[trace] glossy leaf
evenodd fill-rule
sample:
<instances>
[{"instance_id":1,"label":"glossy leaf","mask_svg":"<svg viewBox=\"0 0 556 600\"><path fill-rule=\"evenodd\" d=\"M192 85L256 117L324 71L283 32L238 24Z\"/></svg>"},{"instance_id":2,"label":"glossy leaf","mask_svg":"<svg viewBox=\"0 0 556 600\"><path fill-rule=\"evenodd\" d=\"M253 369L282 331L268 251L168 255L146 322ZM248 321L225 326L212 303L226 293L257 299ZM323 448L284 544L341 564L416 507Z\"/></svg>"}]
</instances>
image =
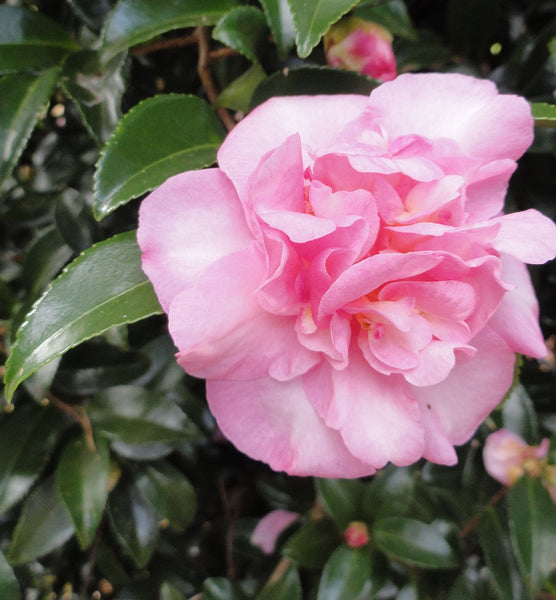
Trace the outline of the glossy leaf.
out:
<instances>
[{"instance_id":1,"label":"glossy leaf","mask_svg":"<svg viewBox=\"0 0 556 600\"><path fill-rule=\"evenodd\" d=\"M385 3L378 3L373 2L366 6L365 2L360 3L355 10L354 15L362 19L380 24L395 36L403 37L412 40L417 40L418 36L404 1L402 0L390 0Z\"/></svg>"},{"instance_id":2,"label":"glossy leaf","mask_svg":"<svg viewBox=\"0 0 556 600\"><path fill-rule=\"evenodd\" d=\"M223 577L212 577L206 579L203 583L202 589L203 591L202 600L245 600L245 595L239 590L237 585L232 582L228 579Z\"/></svg>"},{"instance_id":3,"label":"glossy leaf","mask_svg":"<svg viewBox=\"0 0 556 600\"><path fill-rule=\"evenodd\" d=\"M295 533L291 536L284 546L282 550L283 555L291 559L301 566L312 568L322 568L341 539L338 531L334 524L328 519L321 519L310 521L305 524Z\"/></svg>"},{"instance_id":4,"label":"glossy leaf","mask_svg":"<svg viewBox=\"0 0 556 600\"><path fill-rule=\"evenodd\" d=\"M53 68L37 76L23 73L3 76L0 80L0 185L9 176L20 157L40 115L46 106L54 89L59 73L58 68Z\"/></svg>"},{"instance_id":5,"label":"glossy leaf","mask_svg":"<svg viewBox=\"0 0 556 600\"><path fill-rule=\"evenodd\" d=\"M441 569L458 567L460 562L456 553L443 534L441 524L437 521L429 524L413 519L398 517L389 517L375 521L371 536L378 548L401 561L411 565L415 565L422 568Z\"/></svg>"},{"instance_id":6,"label":"glossy leaf","mask_svg":"<svg viewBox=\"0 0 556 600\"><path fill-rule=\"evenodd\" d=\"M57 23L42 13L15 6L1 5L0 10L0 73L29 70L39 70L60 64L64 58L69 52L76 51L78 47L65 30Z\"/></svg>"},{"instance_id":7,"label":"glossy leaf","mask_svg":"<svg viewBox=\"0 0 556 600\"><path fill-rule=\"evenodd\" d=\"M521 567L533 597L539 590L554 566L556 559L556 506L549 493L539 478L524 476L513 485L508 494L509 517L511 538Z\"/></svg>"},{"instance_id":8,"label":"glossy leaf","mask_svg":"<svg viewBox=\"0 0 556 600\"><path fill-rule=\"evenodd\" d=\"M302 600L302 590L298 572L294 567L290 565L278 580L267 584L260 593L256 596L255 600Z\"/></svg>"},{"instance_id":9,"label":"glossy leaf","mask_svg":"<svg viewBox=\"0 0 556 600\"><path fill-rule=\"evenodd\" d=\"M57 228L65 243L78 254L85 250L92 245L95 240L97 231L97 224L92 215L92 211L83 197L75 189L69 188L61 193L56 202L54 214Z\"/></svg>"},{"instance_id":10,"label":"glossy leaf","mask_svg":"<svg viewBox=\"0 0 556 600\"><path fill-rule=\"evenodd\" d=\"M336 523L341 530L345 529L350 522L361 518L360 508L363 491L363 486L360 481L356 480L340 479L317 479L316 484L318 495L324 509L327 513Z\"/></svg>"},{"instance_id":11,"label":"glossy leaf","mask_svg":"<svg viewBox=\"0 0 556 600\"><path fill-rule=\"evenodd\" d=\"M219 95L215 104L216 107L224 107L243 112L248 112L253 94L258 85L267 77L259 64L254 64L243 74L224 89Z\"/></svg>"},{"instance_id":12,"label":"glossy leaf","mask_svg":"<svg viewBox=\"0 0 556 600\"><path fill-rule=\"evenodd\" d=\"M519 384L514 387L509 395L504 402L501 408L502 412L503 427L513 432L521 437L530 444L534 444L538 443L539 434L537 418L532 401L523 385Z\"/></svg>"},{"instance_id":13,"label":"glossy leaf","mask_svg":"<svg viewBox=\"0 0 556 600\"><path fill-rule=\"evenodd\" d=\"M486 563L490 571L497 589L502 600L524 600L529 596L526 592L524 583L519 573L514 556L511 549L510 543L504 531L500 520L494 508L490 507L484 511L478 527L479 539Z\"/></svg>"},{"instance_id":14,"label":"glossy leaf","mask_svg":"<svg viewBox=\"0 0 556 600\"><path fill-rule=\"evenodd\" d=\"M324 567L318 590L317 600L358 600L371 576L371 558L368 548L349 548L345 546L340 546L333 553Z\"/></svg>"},{"instance_id":15,"label":"glossy leaf","mask_svg":"<svg viewBox=\"0 0 556 600\"><path fill-rule=\"evenodd\" d=\"M68 426L68 422L57 409L51 406L40 406L33 402L18 402L12 412L2 414L0 420L0 514L4 513L24 497L38 477L49 458L62 433Z\"/></svg>"},{"instance_id":16,"label":"glossy leaf","mask_svg":"<svg viewBox=\"0 0 556 600\"><path fill-rule=\"evenodd\" d=\"M535 126L549 128L556 128L556 105L545 103L537 102L531 104L532 111L534 119Z\"/></svg>"},{"instance_id":17,"label":"glossy leaf","mask_svg":"<svg viewBox=\"0 0 556 600\"><path fill-rule=\"evenodd\" d=\"M10 400L15 389L24 379L54 358L85 340L101 334L112 326L130 323L161 312L159 305L150 283L142 272L140 265L140 251L133 232L127 232L95 245L75 259L53 283L36 303L21 327L6 364L5 391L6 397Z\"/></svg>"},{"instance_id":18,"label":"glossy leaf","mask_svg":"<svg viewBox=\"0 0 556 600\"><path fill-rule=\"evenodd\" d=\"M3 600L22 600L21 591L16 577L11 567L8 563L3 553L0 550L0 597Z\"/></svg>"},{"instance_id":19,"label":"glossy leaf","mask_svg":"<svg viewBox=\"0 0 556 600\"><path fill-rule=\"evenodd\" d=\"M108 488L110 472L110 460L107 446L101 440L97 441L95 450L89 448L83 436L70 441L65 447L57 467L56 480L58 491L70 516L75 528L76 534L82 549L88 548L94 540L96 532L101 522L108 496Z\"/></svg>"},{"instance_id":20,"label":"glossy leaf","mask_svg":"<svg viewBox=\"0 0 556 600\"><path fill-rule=\"evenodd\" d=\"M380 83L368 77L354 72L324 67L302 67L300 68L290 69L286 72L276 72L261 83L256 90L252 99L252 107L256 106L268 99L275 96L330 94L359 94L368 95Z\"/></svg>"},{"instance_id":21,"label":"glossy leaf","mask_svg":"<svg viewBox=\"0 0 556 600\"><path fill-rule=\"evenodd\" d=\"M261 55L265 47L265 42L268 37L268 29L264 13L255 7L249 6L242 6L233 9L221 19L213 30L212 34L213 38L234 49L254 63L260 62Z\"/></svg>"},{"instance_id":22,"label":"glossy leaf","mask_svg":"<svg viewBox=\"0 0 556 600\"><path fill-rule=\"evenodd\" d=\"M38 557L45 555L64 544L74 534L74 528L70 518L57 492L54 478L51 477L34 489L27 499L14 532L8 555L8 559L11 563L16 565L28 562Z\"/></svg>"},{"instance_id":23,"label":"glossy leaf","mask_svg":"<svg viewBox=\"0 0 556 600\"><path fill-rule=\"evenodd\" d=\"M69 56L65 62L61 74L61 82L67 93L74 102L86 126L95 139L100 143L106 142L110 136L121 118L121 102L125 89L125 54L118 54L105 64L100 63L98 53L86 50Z\"/></svg>"},{"instance_id":24,"label":"glossy leaf","mask_svg":"<svg viewBox=\"0 0 556 600\"><path fill-rule=\"evenodd\" d=\"M144 498L135 485L124 479L116 487L110 495L109 508L109 522L116 539L126 554L138 568L144 568L149 561L155 548L159 532L158 519L154 510Z\"/></svg>"},{"instance_id":25,"label":"glossy leaf","mask_svg":"<svg viewBox=\"0 0 556 600\"><path fill-rule=\"evenodd\" d=\"M159 594L159 600L186 600L184 596L173 586L169 582L164 582L161 586Z\"/></svg>"},{"instance_id":26,"label":"glossy leaf","mask_svg":"<svg viewBox=\"0 0 556 600\"><path fill-rule=\"evenodd\" d=\"M281 60L285 59L295 42L296 33L292 14L287 0L259 0L262 6L266 15L272 34L273 40L277 47L278 55Z\"/></svg>"},{"instance_id":27,"label":"glossy leaf","mask_svg":"<svg viewBox=\"0 0 556 600\"><path fill-rule=\"evenodd\" d=\"M109 0L96 0L92 3L91 0L68 0L68 3L79 18L82 19L85 24L95 32L99 33L102 27L104 20L112 7Z\"/></svg>"},{"instance_id":28,"label":"glossy leaf","mask_svg":"<svg viewBox=\"0 0 556 600\"><path fill-rule=\"evenodd\" d=\"M294 25L296 32L296 42L299 56L305 58L310 54L312 50L319 42L323 35L327 32L331 25L337 21L353 7L358 3L358 0L306 0L302 2L295 0L288 0L289 7L293 15Z\"/></svg>"},{"instance_id":29,"label":"glossy leaf","mask_svg":"<svg viewBox=\"0 0 556 600\"><path fill-rule=\"evenodd\" d=\"M157 0L120 0L108 18L104 32L103 42L104 62L125 49L146 41L162 33L181 28L189 27L213 25L224 15L237 4L234 0L174 0L170 2L161 2Z\"/></svg>"},{"instance_id":30,"label":"glossy leaf","mask_svg":"<svg viewBox=\"0 0 556 600\"><path fill-rule=\"evenodd\" d=\"M112 440L133 444L156 442L176 442L188 439L197 434L196 428L185 414L169 396L162 393L149 392L140 387L126 386L117 386L99 394L86 405L87 412L96 429Z\"/></svg>"},{"instance_id":31,"label":"glossy leaf","mask_svg":"<svg viewBox=\"0 0 556 600\"><path fill-rule=\"evenodd\" d=\"M161 95L143 101L124 116L103 152L97 166L94 210L97 218L101 219L122 204L155 188L171 176L187 170L203 168L215 162L217 152L225 133L222 125L210 106L199 97L179 95Z\"/></svg>"},{"instance_id":32,"label":"glossy leaf","mask_svg":"<svg viewBox=\"0 0 556 600\"><path fill-rule=\"evenodd\" d=\"M169 524L181 532L192 522L196 512L196 500L194 488L182 473L167 463L162 463L157 465L147 466L140 471L135 478L135 484L142 494L155 510L160 519L166 520Z\"/></svg>"}]
</instances>

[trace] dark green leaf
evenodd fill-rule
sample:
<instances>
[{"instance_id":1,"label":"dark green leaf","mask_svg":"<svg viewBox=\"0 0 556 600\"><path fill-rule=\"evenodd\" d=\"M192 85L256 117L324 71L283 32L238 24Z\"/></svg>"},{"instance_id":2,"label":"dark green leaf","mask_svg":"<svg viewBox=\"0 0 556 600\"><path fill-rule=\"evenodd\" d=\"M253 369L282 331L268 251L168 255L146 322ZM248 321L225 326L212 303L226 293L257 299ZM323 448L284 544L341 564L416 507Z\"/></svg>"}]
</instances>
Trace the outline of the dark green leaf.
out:
<instances>
[{"instance_id":1,"label":"dark green leaf","mask_svg":"<svg viewBox=\"0 0 556 600\"><path fill-rule=\"evenodd\" d=\"M248 112L253 94L258 85L267 77L259 64L254 64L243 74L224 89L218 97L214 107L224 107L243 112Z\"/></svg>"},{"instance_id":2,"label":"dark green leaf","mask_svg":"<svg viewBox=\"0 0 556 600\"><path fill-rule=\"evenodd\" d=\"M35 12L19 7L4 5L0 7L0 73L28 70L39 70L60 64L67 54L78 49L77 45L73 42L66 31L57 23L40 12Z\"/></svg>"},{"instance_id":3,"label":"dark green leaf","mask_svg":"<svg viewBox=\"0 0 556 600\"><path fill-rule=\"evenodd\" d=\"M488 507L482 516L478 528L479 538L484 557L499 593L500 600L524 600L529 597L526 592L524 583L519 573L515 558L511 550L510 543L494 508Z\"/></svg>"},{"instance_id":4,"label":"dark green leaf","mask_svg":"<svg viewBox=\"0 0 556 600\"><path fill-rule=\"evenodd\" d=\"M96 0L92 3L91 0L68 0L69 4L77 16L92 30L97 33L99 33L102 27L105 18L111 9L112 7L109 0Z\"/></svg>"},{"instance_id":5,"label":"dark green leaf","mask_svg":"<svg viewBox=\"0 0 556 600\"><path fill-rule=\"evenodd\" d=\"M290 69L286 72L277 72L263 81L258 87L253 95L252 106L257 106L273 96L331 94L359 94L368 95L379 83L371 78L354 72L324 67L302 67L294 69Z\"/></svg>"},{"instance_id":6,"label":"dark green leaf","mask_svg":"<svg viewBox=\"0 0 556 600\"><path fill-rule=\"evenodd\" d=\"M74 102L86 126L95 139L100 143L106 142L112 133L121 117L121 102L125 87L124 75L125 67L125 54L118 54L105 64L101 65L98 54L88 50L71 55L63 64L61 84Z\"/></svg>"},{"instance_id":7,"label":"dark green leaf","mask_svg":"<svg viewBox=\"0 0 556 600\"><path fill-rule=\"evenodd\" d=\"M223 577L212 577L206 579L203 583L202 590L203 588L203 600L244 600L245 596L238 588L239 587L230 581L230 580Z\"/></svg>"},{"instance_id":8,"label":"dark green leaf","mask_svg":"<svg viewBox=\"0 0 556 600\"><path fill-rule=\"evenodd\" d=\"M514 387L502 406L502 411L503 427L513 432L521 437L530 444L534 444L538 442L539 435L537 417L531 400L525 388L520 383Z\"/></svg>"},{"instance_id":9,"label":"dark green leaf","mask_svg":"<svg viewBox=\"0 0 556 600\"><path fill-rule=\"evenodd\" d=\"M296 31L296 42L299 56L303 58L307 57L333 23L337 21L353 7L358 3L358 0L306 0L302 2L295 0L287 0L293 15L294 24Z\"/></svg>"},{"instance_id":10,"label":"dark green leaf","mask_svg":"<svg viewBox=\"0 0 556 600\"><path fill-rule=\"evenodd\" d=\"M350 522L361 518L360 506L364 489L361 482L357 480L339 479L317 479L316 484L318 495L324 509L327 513L336 523L341 530L344 530Z\"/></svg>"},{"instance_id":11,"label":"dark green leaf","mask_svg":"<svg viewBox=\"0 0 556 600\"><path fill-rule=\"evenodd\" d=\"M216 153L224 136L223 126L209 105L197 96L161 95L143 101L124 116L102 154L97 167L94 211L99 220L122 204L155 188L171 176L187 170L205 167L216 162Z\"/></svg>"},{"instance_id":12,"label":"dark green leaf","mask_svg":"<svg viewBox=\"0 0 556 600\"><path fill-rule=\"evenodd\" d=\"M338 531L335 525L329 519L320 519L308 522L289 538L282 550L283 555L291 559L301 566L312 568L321 568L324 566L332 552L337 546L341 539Z\"/></svg>"},{"instance_id":13,"label":"dark green leaf","mask_svg":"<svg viewBox=\"0 0 556 600\"><path fill-rule=\"evenodd\" d=\"M275 45L276 44L279 58L284 60L295 43L295 39L296 33L292 14L287 0L261 0L261 4L265 12L272 34Z\"/></svg>"},{"instance_id":14,"label":"dark green leaf","mask_svg":"<svg viewBox=\"0 0 556 600\"><path fill-rule=\"evenodd\" d=\"M139 569L145 567L149 561L155 548L159 532L157 514L135 486L123 478L111 494L109 502L109 519L111 527L118 542L126 554Z\"/></svg>"},{"instance_id":15,"label":"dark green leaf","mask_svg":"<svg viewBox=\"0 0 556 600\"><path fill-rule=\"evenodd\" d=\"M524 476L513 485L508 494L509 517L511 538L522 570L529 585L532 596L536 595L554 566L556 559L556 507L550 495L539 478Z\"/></svg>"},{"instance_id":16,"label":"dark green leaf","mask_svg":"<svg viewBox=\"0 0 556 600\"><path fill-rule=\"evenodd\" d=\"M537 102L531 104L532 111L534 119L535 126L541 127L556 128L556 105L545 103Z\"/></svg>"},{"instance_id":17,"label":"dark green leaf","mask_svg":"<svg viewBox=\"0 0 556 600\"><path fill-rule=\"evenodd\" d=\"M14 533L8 556L8 560L14 565L25 563L50 552L62 545L73 535L74 528L70 518L60 498L57 493L54 479L52 476L32 491L25 503Z\"/></svg>"},{"instance_id":18,"label":"dark green leaf","mask_svg":"<svg viewBox=\"0 0 556 600\"><path fill-rule=\"evenodd\" d=\"M368 548L349 548L345 546L340 546L333 553L326 564L323 571L319 586L317 600L358 600L371 576L371 556Z\"/></svg>"},{"instance_id":19,"label":"dark green leaf","mask_svg":"<svg viewBox=\"0 0 556 600\"><path fill-rule=\"evenodd\" d=\"M5 512L21 499L29 490L49 458L63 430L67 428L68 422L57 409L50 406L41 406L33 402L19 402L12 412L2 414L0 420L0 514Z\"/></svg>"},{"instance_id":20,"label":"dark green leaf","mask_svg":"<svg viewBox=\"0 0 556 600\"><path fill-rule=\"evenodd\" d=\"M21 591L16 577L13 571L2 552L0 552L0 597L3 600L22 600Z\"/></svg>"},{"instance_id":21,"label":"dark green leaf","mask_svg":"<svg viewBox=\"0 0 556 600\"><path fill-rule=\"evenodd\" d=\"M401 39L394 40L394 49L399 73L400 71L416 71L422 69L427 69L438 70L444 65L451 60L451 56L448 50L445 48L441 39L436 33L428 31L419 31L419 41L414 41L406 39Z\"/></svg>"},{"instance_id":22,"label":"dark green leaf","mask_svg":"<svg viewBox=\"0 0 556 600\"><path fill-rule=\"evenodd\" d=\"M66 244L77 254L85 250L93 244L96 236L97 225L94 219L90 208L82 196L75 189L69 188L61 193L56 202L54 214L57 228Z\"/></svg>"},{"instance_id":23,"label":"dark green leaf","mask_svg":"<svg viewBox=\"0 0 556 600\"><path fill-rule=\"evenodd\" d=\"M169 582L164 582L161 586L159 596L159 600L186 600L184 596L173 586Z\"/></svg>"},{"instance_id":24,"label":"dark green leaf","mask_svg":"<svg viewBox=\"0 0 556 600\"><path fill-rule=\"evenodd\" d=\"M458 567L460 562L457 554L448 542L445 535L443 523L436 521L430 524L413 519L398 517L389 517L375 521L373 527L371 537L381 550L403 562L423 568L441 569Z\"/></svg>"},{"instance_id":25,"label":"dark green leaf","mask_svg":"<svg viewBox=\"0 0 556 600\"><path fill-rule=\"evenodd\" d=\"M58 68L53 68L38 76L27 74L8 75L0 78L0 186L10 174L19 159L41 113L44 109L54 89L59 73Z\"/></svg>"},{"instance_id":26,"label":"dark green leaf","mask_svg":"<svg viewBox=\"0 0 556 600\"><path fill-rule=\"evenodd\" d=\"M112 326L136 321L161 312L151 285L141 270L140 261L140 251L133 232L127 232L97 244L74 260L52 284L34 306L19 331L6 365L5 390L6 397L10 400L15 389L24 379L54 358L85 340L101 334Z\"/></svg>"},{"instance_id":27,"label":"dark green leaf","mask_svg":"<svg viewBox=\"0 0 556 600\"><path fill-rule=\"evenodd\" d=\"M355 16L368 21L374 22L384 27L394 35L406 38L412 40L417 40L418 37L404 1L402 0L391 0L377 5L365 6L363 2L362 5L358 5L354 13Z\"/></svg>"},{"instance_id":28,"label":"dark green leaf","mask_svg":"<svg viewBox=\"0 0 556 600\"><path fill-rule=\"evenodd\" d=\"M302 600L302 590L298 572L294 567L290 565L277 581L267 584L260 593L256 596L256 600Z\"/></svg>"},{"instance_id":29,"label":"dark green leaf","mask_svg":"<svg viewBox=\"0 0 556 600\"><path fill-rule=\"evenodd\" d=\"M181 28L215 24L218 20L237 4L234 0L174 0L170 2L161 2L157 0L120 0L108 18L104 32L103 47L105 61L122 51L130 47L146 41L162 33Z\"/></svg>"},{"instance_id":30,"label":"dark green leaf","mask_svg":"<svg viewBox=\"0 0 556 600\"><path fill-rule=\"evenodd\" d=\"M135 478L135 484L157 513L160 519L168 520L169 524L181 532L192 522L196 512L196 500L194 488L182 473L167 463L160 464L146 467L141 470Z\"/></svg>"},{"instance_id":31,"label":"dark green leaf","mask_svg":"<svg viewBox=\"0 0 556 600\"><path fill-rule=\"evenodd\" d=\"M248 6L242 6L233 9L220 20L212 32L213 38L234 49L254 63L260 62L261 56L265 48L265 43L268 37L268 29L265 17L262 11L254 7Z\"/></svg>"},{"instance_id":32,"label":"dark green leaf","mask_svg":"<svg viewBox=\"0 0 556 600\"><path fill-rule=\"evenodd\" d=\"M197 435L197 429L188 418L170 397L162 393L149 392L140 387L126 386L118 386L110 389L96 396L86 407L90 418L94 425L96 430L102 431L109 439L131 444L143 444L155 442L175 442L185 440Z\"/></svg>"},{"instance_id":33,"label":"dark green leaf","mask_svg":"<svg viewBox=\"0 0 556 600\"><path fill-rule=\"evenodd\" d=\"M110 470L110 461L108 449L102 440L97 441L96 450L89 449L85 439L81 437L70 441L66 446L57 467L56 476L56 481L59 493L74 525L81 548L86 549L91 545L101 521L108 496L108 489Z\"/></svg>"}]
</instances>

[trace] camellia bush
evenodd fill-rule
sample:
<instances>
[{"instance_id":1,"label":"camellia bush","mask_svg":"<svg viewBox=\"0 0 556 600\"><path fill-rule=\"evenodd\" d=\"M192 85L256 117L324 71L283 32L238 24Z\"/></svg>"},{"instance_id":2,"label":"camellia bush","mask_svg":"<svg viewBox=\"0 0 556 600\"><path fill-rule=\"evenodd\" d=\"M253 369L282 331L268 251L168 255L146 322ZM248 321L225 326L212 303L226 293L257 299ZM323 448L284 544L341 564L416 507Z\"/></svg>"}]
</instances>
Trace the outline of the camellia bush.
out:
<instances>
[{"instance_id":1,"label":"camellia bush","mask_svg":"<svg viewBox=\"0 0 556 600\"><path fill-rule=\"evenodd\" d=\"M11 0L0 5L0 346L3 382L0 421L0 600L547 600L556 598L556 212L556 1L511 0Z\"/></svg>"}]
</instances>

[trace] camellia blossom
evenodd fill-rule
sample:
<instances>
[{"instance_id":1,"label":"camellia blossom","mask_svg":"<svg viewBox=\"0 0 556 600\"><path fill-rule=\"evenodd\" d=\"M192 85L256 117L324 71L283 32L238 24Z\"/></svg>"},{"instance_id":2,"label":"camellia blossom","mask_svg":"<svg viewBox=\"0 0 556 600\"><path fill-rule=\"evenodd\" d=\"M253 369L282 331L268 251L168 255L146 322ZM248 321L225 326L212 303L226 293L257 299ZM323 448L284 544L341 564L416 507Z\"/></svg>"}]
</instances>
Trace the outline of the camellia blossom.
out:
<instances>
[{"instance_id":1,"label":"camellia blossom","mask_svg":"<svg viewBox=\"0 0 556 600\"><path fill-rule=\"evenodd\" d=\"M396 62L392 47L393 36L388 30L377 24L353 17L348 17L334 25L325 36L324 43L327 62L332 67L355 71L385 81L390 81L396 77Z\"/></svg>"},{"instance_id":2,"label":"camellia blossom","mask_svg":"<svg viewBox=\"0 0 556 600\"><path fill-rule=\"evenodd\" d=\"M259 547L264 553L269 555L273 553L278 539L282 532L299 519L299 514L294 512L281 509L277 509L270 512L259 521L252 534L250 540L252 544Z\"/></svg>"},{"instance_id":3,"label":"camellia blossom","mask_svg":"<svg viewBox=\"0 0 556 600\"><path fill-rule=\"evenodd\" d=\"M529 103L517 96L499 94L492 82L455 74L405 74L375 89L371 95L297 96L270 99L233 128L218 152L219 167L175 175L152 193L141 205L138 235L145 270L168 317L179 364L193 376L205 378L208 403L223 434L243 452L289 474L329 477L360 477L388 464L409 465L422 457L446 466L457 462L454 446L468 441L479 424L501 400L513 381L515 352L541 358L547 352L538 324L538 306L524 262L543 263L556 254L556 226L534 209L504 216L502 209L509 178L534 135Z\"/></svg>"}]
</instances>

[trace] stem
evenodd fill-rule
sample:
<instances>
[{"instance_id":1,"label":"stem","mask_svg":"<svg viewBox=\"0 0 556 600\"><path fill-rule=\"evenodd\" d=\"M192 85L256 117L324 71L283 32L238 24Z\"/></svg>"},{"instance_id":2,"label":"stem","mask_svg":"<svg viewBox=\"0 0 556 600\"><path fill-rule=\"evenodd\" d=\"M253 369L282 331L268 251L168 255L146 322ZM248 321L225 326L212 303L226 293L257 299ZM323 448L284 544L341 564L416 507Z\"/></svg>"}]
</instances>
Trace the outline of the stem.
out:
<instances>
[{"instance_id":1,"label":"stem","mask_svg":"<svg viewBox=\"0 0 556 600\"><path fill-rule=\"evenodd\" d=\"M82 427L84 434L86 443L88 447L92 452L96 451L96 446L94 440L92 428L89 418L85 410L82 406L70 405L63 402L50 393L47 396L48 401L67 414Z\"/></svg>"},{"instance_id":2,"label":"stem","mask_svg":"<svg viewBox=\"0 0 556 600\"><path fill-rule=\"evenodd\" d=\"M133 49L133 55L138 56L155 51L189 46L198 43L198 37L196 32L195 32L186 36L160 40L139 46Z\"/></svg>"},{"instance_id":3,"label":"stem","mask_svg":"<svg viewBox=\"0 0 556 600\"><path fill-rule=\"evenodd\" d=\"M486 508L496 505L499 501L503 499L508 490L508 488L503 487L490 499L485 508L481 510L479 514L469 520L463 528L460 533L461 538L466 538L469 533L478 525Z\"/></svg>"}]
</instances>

